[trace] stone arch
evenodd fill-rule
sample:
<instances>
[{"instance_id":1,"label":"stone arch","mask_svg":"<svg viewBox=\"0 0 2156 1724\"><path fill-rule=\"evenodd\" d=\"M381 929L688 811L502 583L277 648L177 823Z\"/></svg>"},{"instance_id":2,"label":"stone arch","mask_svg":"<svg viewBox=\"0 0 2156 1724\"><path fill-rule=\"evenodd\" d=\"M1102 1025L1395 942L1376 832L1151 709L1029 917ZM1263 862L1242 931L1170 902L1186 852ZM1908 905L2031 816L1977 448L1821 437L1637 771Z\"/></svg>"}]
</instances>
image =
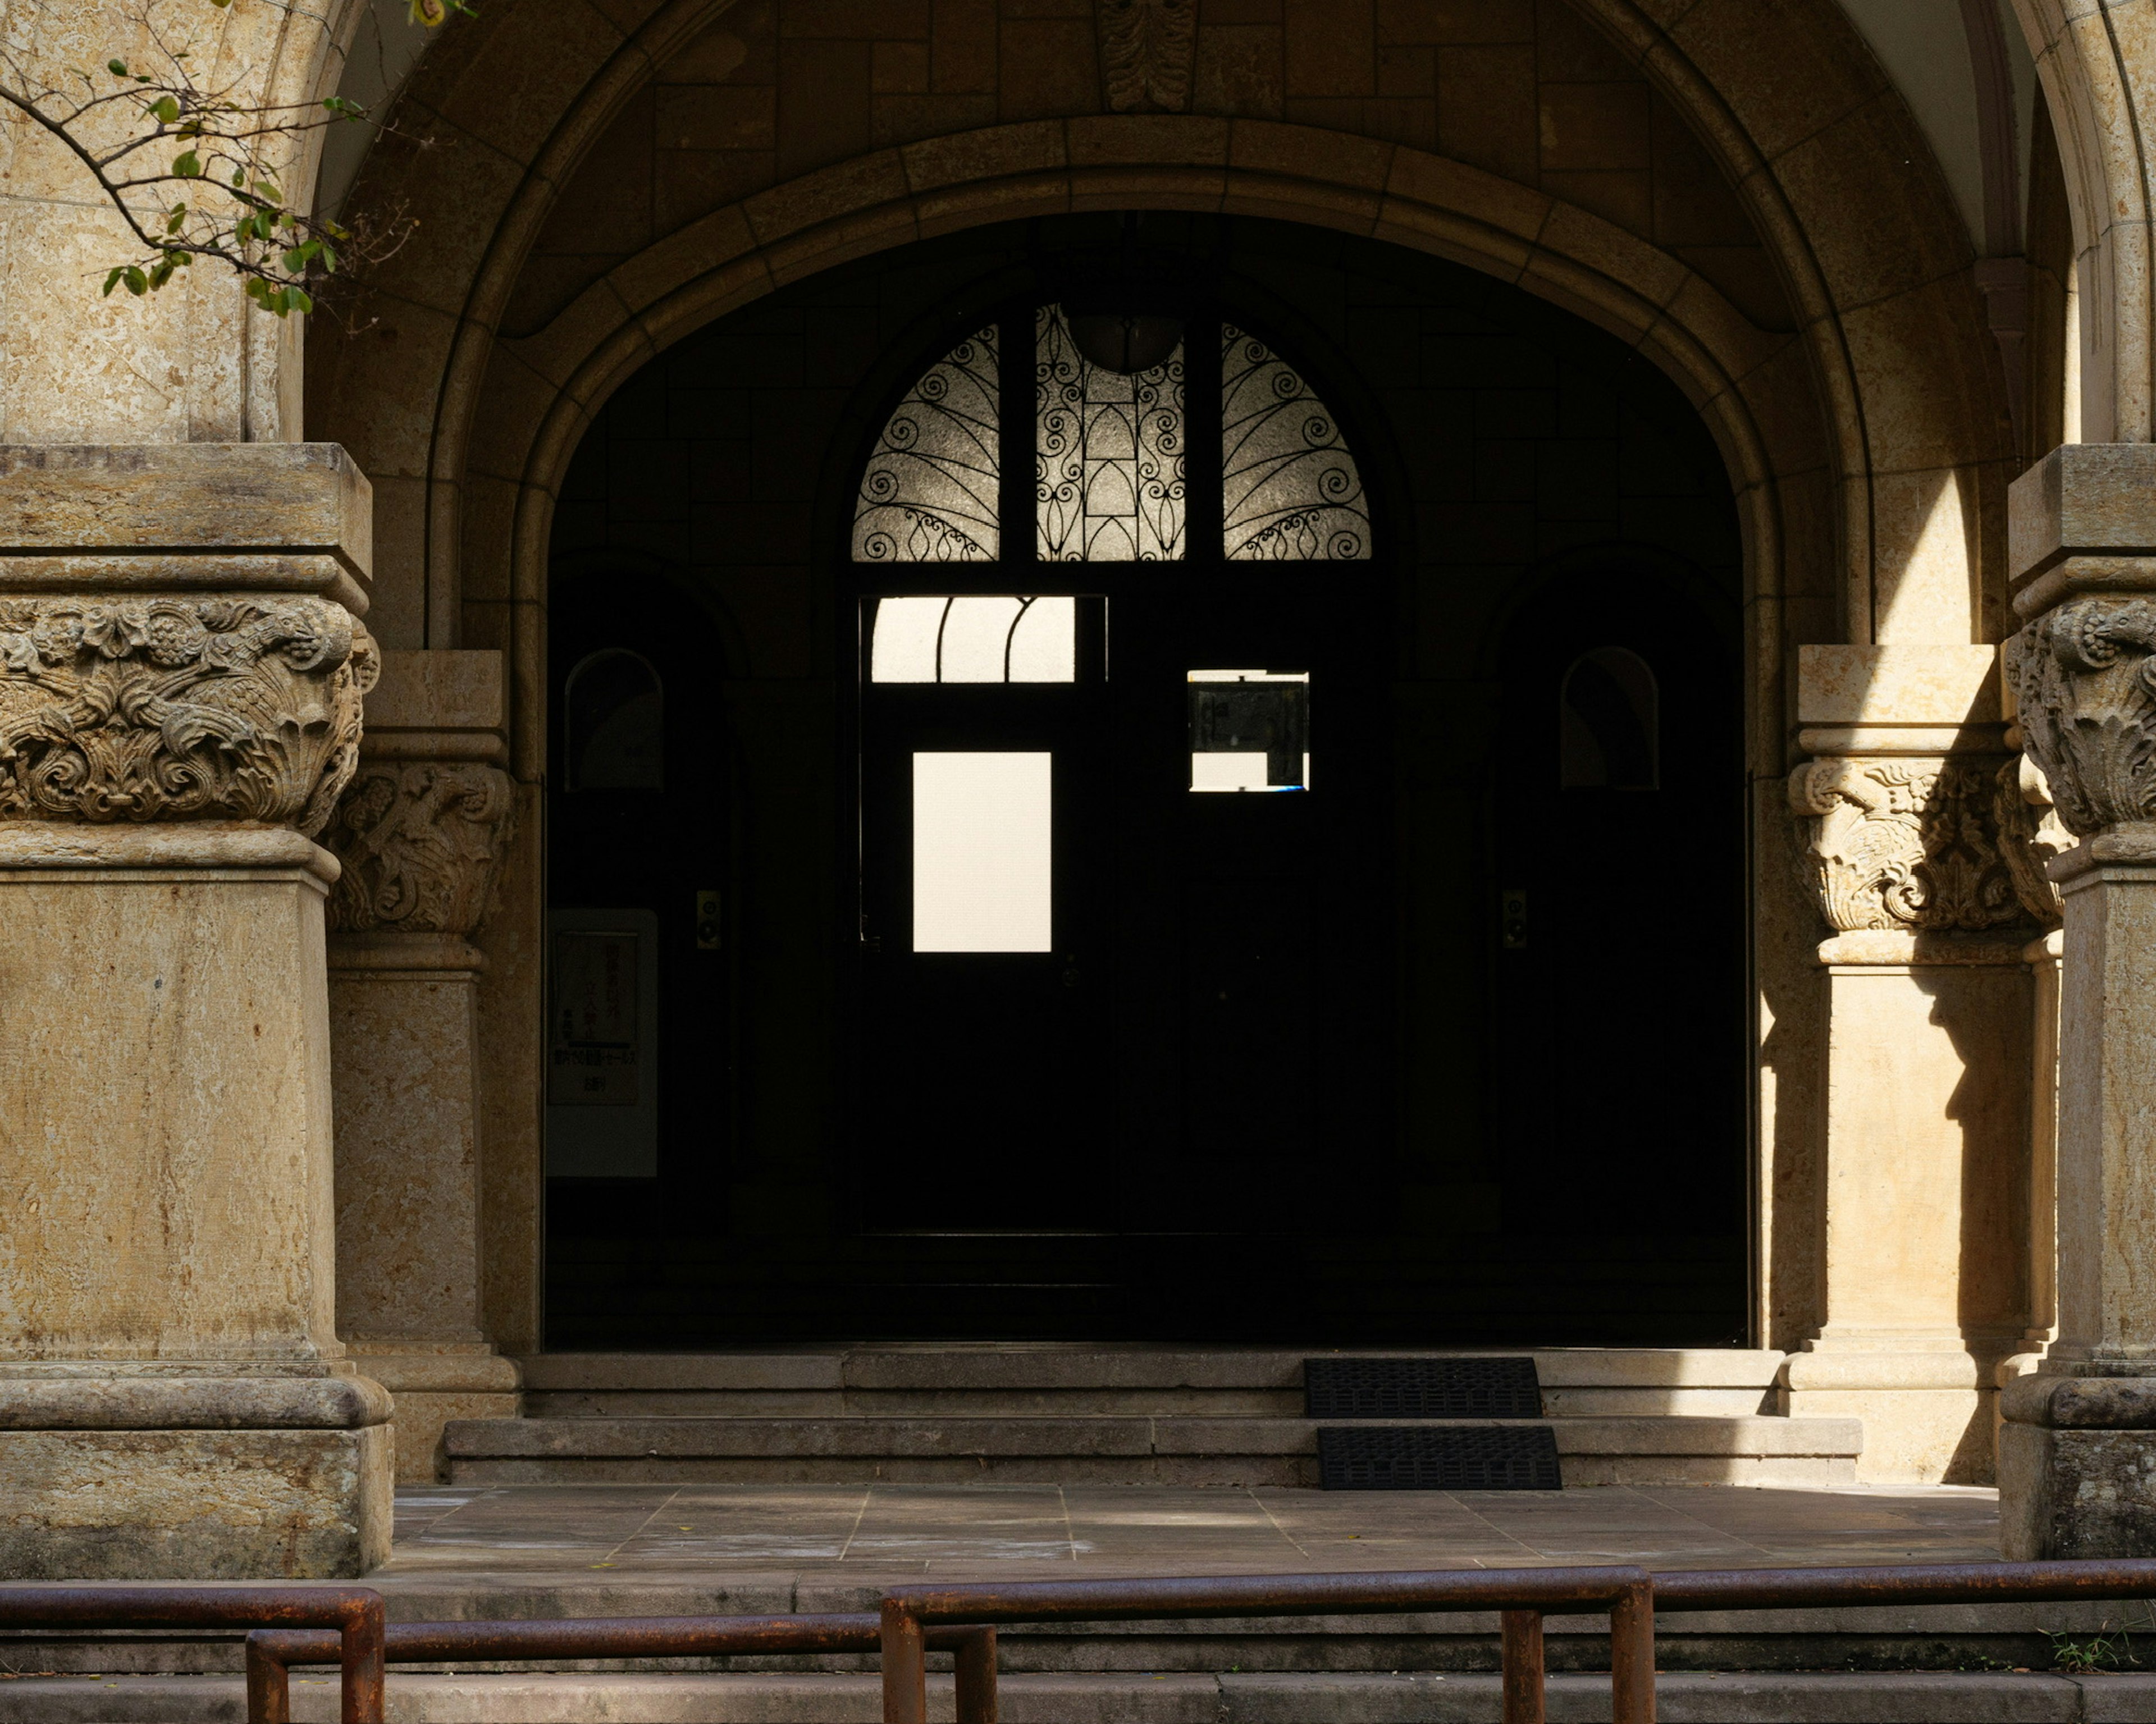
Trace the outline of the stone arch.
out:
<instances>
[{"instance_id":1,"label":"stone arch","mask_svg":"<svg viewBox=\"0 0 2156 1724\"><path fill-rule=\"evenodd\" d=\"M541 227L646 79L726 12L726 0L672 0L541 42L517 11L487 12L433 48L406 97L460 141L461 160L389 145L358 188L398 187L429 223L358 310L397 331L394 350L328 335L310 375L325 414L315 431L351 445L377 488L377 622L389 645L496 647L510 659L517 775L533 786L543 772L544 578L553 490L589 416L636 367L696 327L788 280L911 239L1024 215L1116 207L1261 213L1374 236L1480 268L1610 329L1676 380L1718 439L1739 504L1752 605L1747 755L1757 781L1771 785L1789 765L1788 647L1801 641L1974 642L2004 633L2003 505L2014 458L2004 378L1973 277L1971 243L1918 126L1832 0L1799 0L1771 9L1706 0L1671 23L1650 0L1569 0L1564 17L1583 16L1669 109L1742 200L1789 313L1758 321L1667 245L1561 192L1383 136L1344 109L1312 126L1217 112L1106 115L1103 100L850 151L811 171L765 182L646 243L511 335L501 319ZM1813 912L1791 896L1793 834L1769 798L1759 816L1760 986L1774 1019L1797 1022L1810 974ZM505 952L484 984L511 1038L536 978L536 863L516 871L522 898L489 937ZM1801 1195L1774 1207L1770 1326L1800 1326L1810 1303ZM1810 1074L1784 1073L1773 1141L1809 1142ZM494 1136L489 1156L536 1172L536 1119ZM513 1258L529 1221L505 1215L495 1235Z\"/></svg>"},{"instance_id":2,"label":"stone arch","mask_svg":"<svg viewBox=\"0 0 2156 1724\"><path fill-rule=\"evenodd\" d=\"M1802 0L1763 20L1752 9L1710 3L1666 26L1640 0L1571 0L1681 114L1743 197L1795 310L1805 349L1784 362L1808 367L1832 479L1824 512L1835 522L1841 575L1829 613L1807 626L1815 638L1982 638L2003 622L2003 598L1976 546L1995 536L2007 445L2003 388L1972 282L1969 241L1917 126L1831 0ZM588 23L542 45L513 13L488 15L432 50L408 98L457 137L493 156L477 174L392 147L372 180L403 186L417 208L447 195L451 176L466 208L380 282L408 345L398 362L439 381L425 420L409 409L375 427L395 439L379 451L338 413L323 431L352 443L378 483L388 587L424 587L424 619L412 594L393 590L382 619L387 635L443 646L459 638L459 516L484 507L498 531L501 511L465 495L470 436L507 293L546 210L639 80L727 9L728 0L666 0L631 30ZM1902 567L1917 556L1945 492L1964 521L1964 592L1906 589ZM871 151L790 187L845 201L843 182L872 182L897 156ZM1110 154L1132 168L1192 167L1171 144L1158 156L1132 132ZM1877 212L1881 159L1903 162L1886 219ZM1379 155L1393 147L1371 136L1334 136L1335 151ZM743 202L743 214L782 203L788 188L773 185ZM343 393L338 360L328 356L319 372L326 396ZM686 228L650 248L659 268L687 241ZM1358 162L1343 182L1364 194L1368 168ZM1139 126L1184 116L1117 116ZM470 285L453 305L440 284ZM986 141L1007 127L964 134Z\"/></svg>"}]
</instances>

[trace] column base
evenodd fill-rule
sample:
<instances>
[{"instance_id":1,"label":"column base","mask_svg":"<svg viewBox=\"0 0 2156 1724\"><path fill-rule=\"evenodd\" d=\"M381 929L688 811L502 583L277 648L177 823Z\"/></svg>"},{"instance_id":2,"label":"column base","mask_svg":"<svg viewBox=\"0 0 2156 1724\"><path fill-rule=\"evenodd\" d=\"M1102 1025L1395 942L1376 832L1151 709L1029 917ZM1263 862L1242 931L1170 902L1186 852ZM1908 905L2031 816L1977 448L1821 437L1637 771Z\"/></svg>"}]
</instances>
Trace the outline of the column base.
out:
<instances>
[{"instance_id":1,"label":"column base","mask_svg":"<svg viewBox=\"0 0 2156 1724\"><path fill-rule=\"evenodd\" d=\"M0 1519L0 1579L248 1580L358 1578L388 1557L391 1532L389 1396L366 1378L45 1374L0 1378L0 1478L7 1480Z\"/></svg>"},{"instance_id":2,"label":"column base","mask_svg":"<svg viewBox=\"0 0 2156 1724\"><path fill-rule=\"evenodd\" d=\"M2021 1378L2001 1390L1999 1454L2002 1557L2018 1561L2146 1556L2156 1545L2156 1377L2081 1377L2041 1373Z\"/></svg>"},{"instance_id":3,"label":"column base","mask_svg":"<svg viewBox=\"0 0 2156 1724\"><path fill-rule=\"evenodd\" d=\"M451 1419L516 1418L521 1412L521 1372L515 1362L487 1347L465 1350L398 1350L394 1343L357 1342L349 1344L355 1362L393 1394L396 1483L403 1485L442 1482L448 1477L442 1442L444 1424Z\"/></svg>"},{"instance_id":4,"label":"column base","mask_svg":"<svg viewBox=\"0 0 2156 1724\"><path fill-rule=\"evenodd\" d=\"M1992 1405L1995 1394L1979 1360L1966 1350L1889 1352L1854 1349L1793 1353L1781 1368L1778 1400L1787 1416L1851 1416L1864 1422L1864 1445L1856 1465L1859 1482L1991 1484L1994 1477Z\"/></svg>"}]
</instances>

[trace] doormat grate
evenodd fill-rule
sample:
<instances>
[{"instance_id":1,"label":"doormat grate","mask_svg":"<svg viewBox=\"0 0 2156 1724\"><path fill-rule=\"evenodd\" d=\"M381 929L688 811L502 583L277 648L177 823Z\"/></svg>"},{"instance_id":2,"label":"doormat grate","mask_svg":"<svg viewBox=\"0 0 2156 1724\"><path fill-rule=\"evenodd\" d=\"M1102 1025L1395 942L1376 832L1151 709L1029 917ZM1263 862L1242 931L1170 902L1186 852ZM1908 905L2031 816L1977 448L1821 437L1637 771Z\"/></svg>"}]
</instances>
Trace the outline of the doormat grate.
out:
<instances>
[{"instance_id":1,"label":"doormat grate","mask_svg":"<svg viewBox=\"0 0 2156 1724\"><path fill-rule=\"evenodd\" d=\"M1536 1365L1532 1357L1317 1357L1304 1361L1307 1419L1376 1419L1540 1418L1542 1410Z\"/></svg>"},{"instance_id":2,"label":"doormat grate","mask_svg":"<svg viewBox=\"0 0 2156 1724\"><path fill-rule=\"evenodd\" d=\"M1562 1480L1553 1432L1547 1426L1482 1428L1371 1427L1327 1428L1317 1431L1322 1485L1326 1490L1559 1490Z\"/></svg>"}]
</instances>

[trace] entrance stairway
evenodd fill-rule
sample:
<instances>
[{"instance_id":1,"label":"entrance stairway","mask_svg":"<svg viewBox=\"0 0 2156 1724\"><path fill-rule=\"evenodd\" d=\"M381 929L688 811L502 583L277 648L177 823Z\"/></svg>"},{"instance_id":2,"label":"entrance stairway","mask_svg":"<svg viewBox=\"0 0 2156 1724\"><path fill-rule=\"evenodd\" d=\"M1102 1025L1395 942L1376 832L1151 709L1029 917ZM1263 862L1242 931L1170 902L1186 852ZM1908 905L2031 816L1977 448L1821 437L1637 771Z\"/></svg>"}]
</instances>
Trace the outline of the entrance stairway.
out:
<instances>
[{"instance_id":1,"label":"entrance stairway","mask_svg":"<svg viewBox=\"0 0 2156 1724\"><path fill-rule=\"evenodd\" d=\"M541 1355L525 1359L525 1418L452 1421L444 1433L448 1475L453 1484L611 1482L945 1483L968 1481L1308 1486L1318 1485L1317 1423L1304 1417L1303 1350L1196 1349L1144 1345L916 1343L716 1353ZM1553 1433L1565 1485L1714 1484L1813 1487L1853 1482L1863 1432L1854 1419L1773 1417L1774 1379L1783 1355L1758 1349L1535 1349L1544 1419ZM1371 1357L1455 1357L1468 1349L1422 1352L1371 1348ZM1514 1357L1525 1350L1473 1349Z\"/></svg>"}]
</instances>

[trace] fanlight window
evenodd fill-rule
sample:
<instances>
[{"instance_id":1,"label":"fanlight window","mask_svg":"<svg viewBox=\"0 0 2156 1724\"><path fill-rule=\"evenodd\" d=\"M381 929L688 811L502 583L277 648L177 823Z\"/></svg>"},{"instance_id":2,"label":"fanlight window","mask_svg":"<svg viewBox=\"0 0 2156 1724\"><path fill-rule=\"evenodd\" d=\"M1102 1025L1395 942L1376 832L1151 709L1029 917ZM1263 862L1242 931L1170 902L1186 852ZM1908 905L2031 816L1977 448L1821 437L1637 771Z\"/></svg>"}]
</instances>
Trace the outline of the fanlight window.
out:
<instances>
[{"instance_id":1,"label":"fanlight window","mask_svg":"<svg viewBox=\"0 0 2156 1724\"><path fill-rule=\"evenodd\" d=\"M923 375L892 413L864 474L854 526L853 556L863 562L992 562L998 552L998 331L992 326L960 345Z\"/></svg>"},{"instance_id":2,"label":"fanlight window","mask_svg":"<svg viewBox=\"0 0 2156 1724\"><path fill-rule=\"evenodd\" d=\"M643 656L625 648L600 649L583 659L571 671L565 690L566 759L565 789L573 792L603 790L663 790L664 717L662 686L657 671Z\"/></svg>"},{"instance_id":3,"label":"fanlight window","mask_svg":"<svg viewBox=\"0 0 2156 1724\"><path fill-rule=\"evenodd\" d=\"M1241 561L1358 561L1371 557L1370 511L1358 465L1331 412L1301 374L1256 336L1226 322L1191 319L1182 340L1160 364L1127 374L1093 362L1081 351L1061 305L1033 310L1033 559L1041 563L1182 562L1194 553ZM1006 471L1003 402L1024 398L1024 354L1005 351L1006 325L978 331L927 369L893 410L867 461L857 499L851 549L856 562L993 562L1024 555L1022 538L1004 536L1004 511L1022 506L1019 475ZM1186 517L1194 477L1207 480L1194 494L1220 499L1219 527L1194 548ZM1202 343L1208 398L1202 413L1189 396L1193 344ZM1214 398L1209 359L1217 348L1219 370Z\"/></svg>"},{"instance_id":4,"label":"fanlight window","mask_svg":"<svg viewBox=\"0 0 2156 1724\"><path fill-rule=\"evenodd\" d=\"M1603 647L1579 656L1568 670L1560 692L1560 783L1563 789L1653 790L1659 788L1659 690L1653 670L1638 654L1624 648Z\"/></svg>"}]
</instances>

